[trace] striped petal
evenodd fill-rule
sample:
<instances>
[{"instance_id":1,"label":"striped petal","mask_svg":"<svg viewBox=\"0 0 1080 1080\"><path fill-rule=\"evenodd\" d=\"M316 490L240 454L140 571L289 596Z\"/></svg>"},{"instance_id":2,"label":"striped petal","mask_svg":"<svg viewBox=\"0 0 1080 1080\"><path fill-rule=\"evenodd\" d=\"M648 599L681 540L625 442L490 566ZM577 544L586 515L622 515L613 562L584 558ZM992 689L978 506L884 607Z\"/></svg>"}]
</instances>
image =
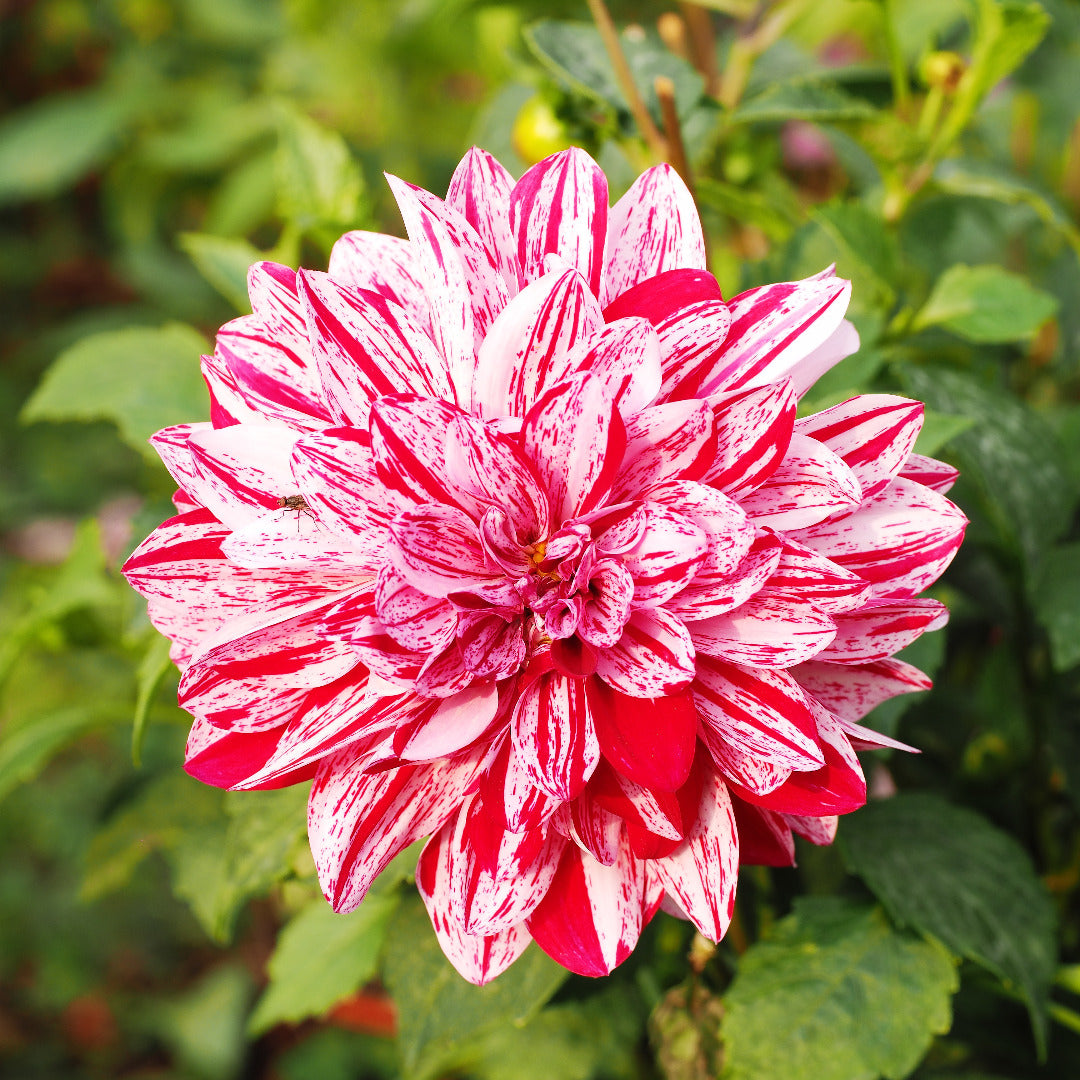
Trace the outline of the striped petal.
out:
<instances>
[{"instance_id":1,"label":"striped petal","mask_svg":"<svg viewBox=\"0 0 1080 1080\"><path fill-rule=\"evenodd\" d=\"M596 672L610 687L630 697L646 699L675 693L685 687L694 676L694 648L687 626L663 607L633 610L618 644L598 654Z\"/></svg>"},{"instance_id":2,"label":"striped petal","mask_svg":"<svg viewBox=\"0 0 1080 1080\"><path fill-rule=\"evenodd\" d=\"M864 665L837 664L814 660L795 667L791 673L803 688L824 706L843 720L858 722L879 704L900 694L930 690L932 683L930 678L913 666L895 658L891 658Z\"/></svg>"},{"instance_id":3,"label":"striped petal","mask_svg":"<svg viewBox=\"0 0 1080 1080\"><path fill-rule=\"evenodd\" d=\"M423 279L413 246L410 242L395 236L359 230L344 233L334 244L329 257L328 276L355 291L364 291L377 294L404 309L415 326L428 334L431 316Z\"/></svg>"},{"instance_id":4,"label":"striped petal","mask_svg":"<svg viewBox=\"0 0 1080 1080\"><path fill-rule=\"evenodd\" d=\"M884 601L856 612L836 617L837 632L831 643L816 656L818 660L846 664L865 664L883 660L910 644L926 631L939 628L947 620L947 611L939 601L928 599Z\"/></svg>"},{"instance_id":5,"label":"striped petal","mask_svg":"<svg viewBox=\"0 0 1080 1080\"><path fill-rule=\"evenodd\" d=\"M633 602L636 607L647 608L658 607L677 594L691 582L709 552L709 539L705 531L687 517L657 503L646 503L646 525L640 541L622 555L622 566L632 577L634 584Z\"/></svg>"},{"instance_id":6,"label":"striped petal","mask_svg":"<svg viewBox=\"0 0 1080 1080\"><path fill-rule=\"evenodd\" d=\"M631 317L611 321L593 337L580 344L571 355L570 364L574 373L589 373L603 381L621 414L627 417L650 406L659 393L661 382L660 341L651 324L645 318Z\"/></svg>"},{"instance_id":7,"label":"striped petal","mask_svg":"<svg viewBox=\"0 0 1080 1080\"><path fill-rule=\"evenodd\" d=\"M911 453L899 473L902 478L919 483L941 494L945 494L952 488L959 476L959 470L949 464L921 454Z\"/></svg>"},{"instance_id":8,"label":"striped petal","mask_svg":"<svg viewBox=\"0 0 1080 1080\"><path fill-rule=\"evenodd\" d=\"M462 511L456 508L429 502L399 514L389 529L394 542L391 554L397 568L404 579L415 588L432 596L446 596L492 579L496 575L480 544L476 524Z\"/></svg>"},{"instance_id":9,"label":"striped petal","mask_svg":"<svg viewBox=\"0 0 1080 1080\"><path fill-rule=\"evenodd\" d=\"M716 447L711 410L706 402L692 400L667 403L651 407L626 419L626 448L620 469L612 490L613 501L639 497L655 485L670 480L698 480L715 457Z\"/></svg>"},{"instance_id":10,"label":"striped petal","mask_svg":"<svg viewBox=\"0 0 1080 1080\"><path fill-rule=\"evenodd\" d=\"M866 580L813 550L785 536L783 553L776 569L768 580L768 587L809 602L820 612L829 615L856 610L870 597L870 585Z\"/></svg>"},{"instance_id":11,"label":"striped petal","mask_svg":"<svg viewBox=\"0 0 1080 1080\"><path fill-rule=\"evenodd\" d=\"M452 176L447 193L446 204L462 215L474 229L482 242L492 263L498 267L511 296L518 290L518 273L515 244L510 225L510 197L514 182L513 177L491 154L473 146L461 160Z\"/></svg>"}]
</instances>

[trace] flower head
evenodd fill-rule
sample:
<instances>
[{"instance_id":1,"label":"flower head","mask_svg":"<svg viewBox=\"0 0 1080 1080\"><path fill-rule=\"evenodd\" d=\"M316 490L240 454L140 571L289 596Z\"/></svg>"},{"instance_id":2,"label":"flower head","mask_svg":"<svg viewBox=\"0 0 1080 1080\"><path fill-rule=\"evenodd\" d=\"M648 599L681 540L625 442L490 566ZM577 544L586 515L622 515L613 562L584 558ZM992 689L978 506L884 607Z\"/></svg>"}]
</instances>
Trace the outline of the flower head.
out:
<instances>
[{"instance_id":1,"label":"flower head","mask_svg":"<svg viewBox=\"0 0 1080 1080\"><path fill-rule=\"evenodd\" d=\"M819 844L832 840L837 817L866 801L856 749L898 744L857 723L877 702L930 684L894 653L946 618L940 602L915 597L940 575L959 546L966 520L943 495L956 473L912 451L923 407L902 397L866 395L796 420L796 402L820 374L859 346L845 313L851 286L828 270L810 279L753 289L726 302L706 268L703 235L689 192L668 166L651 169L611 208L604 174L580 149L545 159L516 183L491 156L473 149L456 170L446 200L391 178L410 240L357 231L340 238L325 274L260 263L249 274L252 314L225 324L204 364L213 420L163 430L153 441L178 484L178 511L143 543L124 567L183 671L179 701L194 716L186 769L209 783L245 790L313 779L308 832L324 893L337 911L354 909L384 865L407 844L429 835L416 876L441 946L465 977L480 983L502 972L532 940L570 970L597 976L620 964L661 905L719 940L731 919L739 863L791 864L794 831Z\"/></svg>"}]
</instances>

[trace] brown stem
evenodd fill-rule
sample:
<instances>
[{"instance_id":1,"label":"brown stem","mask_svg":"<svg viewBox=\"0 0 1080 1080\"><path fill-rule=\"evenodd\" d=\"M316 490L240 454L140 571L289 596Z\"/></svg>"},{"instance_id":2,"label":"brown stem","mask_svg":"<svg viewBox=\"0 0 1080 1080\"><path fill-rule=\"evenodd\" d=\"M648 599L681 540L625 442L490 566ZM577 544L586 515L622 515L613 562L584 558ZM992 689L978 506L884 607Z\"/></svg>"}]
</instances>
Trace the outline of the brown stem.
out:
<instances>
[{"instance_id":1,"label":"brown stem","mask_svg":"<svg viewBox=\"0 0 1080 1080\"><path fill-rule=\"evenodd\" d=\"M661 159L666 158L666 148L663 137L653 121L637 87L615 26L603 0L587 0L589 8L613 67L618 82L640 132L656 156Z\"/></svg>"},{"instance_id":2,"label":"brown stem","mask_svg":"<svg viewBox=\"0 0 1080 1080\"><path fill-rule=\"evenodd\" d=\"M679 7L689 35L690 58L694 66L706 81L706 92L712 97L718 97L720 90L720 76L716 56L716 45L711 16L704 8L695 3L680 0Z\"/></svg>"},{"instance_id":3,"label":"brown stem","mask_svg":"<svg viewBox=\"0 0 1080 1080\"><path fill-rule=\"evenodd\" d=\"M654 80L654 88L659 102L667 151L667 158L693 194L693 180L682 137L681 127L676 106L674 82L668 76L656 76Z\"/></svg>"}]
</instances>

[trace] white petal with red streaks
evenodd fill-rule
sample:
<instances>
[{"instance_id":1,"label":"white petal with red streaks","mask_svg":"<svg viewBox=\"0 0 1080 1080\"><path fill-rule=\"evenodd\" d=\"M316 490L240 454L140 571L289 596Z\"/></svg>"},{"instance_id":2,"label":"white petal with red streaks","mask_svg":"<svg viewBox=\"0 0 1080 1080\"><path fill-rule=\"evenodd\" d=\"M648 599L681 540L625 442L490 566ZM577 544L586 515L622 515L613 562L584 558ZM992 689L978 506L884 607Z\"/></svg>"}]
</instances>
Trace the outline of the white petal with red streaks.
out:
<instances>
[{"instance_id":1,"label":"white petal with red streaks","mask_svg":"<svg viewBox=\"0 0 1080 1080\"><path fill-rule=\"evenodd\" d=\"M859 482L864 500L869 499L884 489L898 473L911 452L923 422L923 406L919 402L890 395L877 394L859 396L797 421L796 432L814 438L838 454L852 470Z\"/></svg>"},{"instance_id":2,"label":"white petal with red streaks","mask_svg":"<svg viewBox=\"0 0 1080 1080\"><path fill-rule=\"evenodd\" d=\"M515 185L510 196L510 225L517 242L517 260L521 283L525 285L543 275L546 255L556 254L583 276L595 296L600 296L608 215L608 189L606 177L589 155L581 149L571 148L546 159L529 169Z\"/></svg>"},{"instance_id":3,"label":"white petal with red streaks","mask_svg":"<svg viewBox=\"0 0 1080 1080\"><path fill-rule=\"evenodd\" d=\"M651 486L670 480L698 480L715 457L715 441L712 412L707 403L702 401L688 400L653 406L626 419L626 448L621 466L612 490L613 501L642 496Z\"/></svg>"},{"instance_id":4,"label":"white petal with red streaks","mask_svg":"<svg viewBox=\"0 0 1080 1080\"><path fill-rule=\"evenodd\" d=\"M564 850L558 870L547 895L528 920L529 930L537 944L555 960L576 973L595 977L608 974L630 955L641 933L646 907L644 862L633 855L623 838L617 862L607 867L573 844Z\"/></svg>"},{"instance_id":5,"label":"white petal with red streaks","mask_svg":"<svg viewBox=\"0 0 1080 1080\"><path fill-rule=\"evenodd\" d=\"M699 661L693 688L694 699L703 724L711 730L712 735L763 761L785 768L800 770L815 769L824 764L824 758L817 744L814 714L800 686L785 672L751 668L702 657Z\"/></svg>"},{"instance_id":6,"label":"white petal with red streaks","mask_svg":"<svg viewBox=\"0 0 1080 1080\"><path fill-rule=\"evenodd\" d=\"M787 668L811 658L828 646L836 634L836 625L831 618L820 613L808 602L770 590L761 590L738 608L720 616L690 623L689 628L694 645L698 652L743 664L768 668Z\"/></svg>"},{"instance_id":7,"label":"white petal with red streaks","mask_svg":"<svg viewBox=\"0 0 1080 1080\"><path fill-rule=\"evenodd\" d=\"M837 514L850 512L860 506L861 490L854 474L839 456L812 438L795 433L792 437L785 458L765 483L739 500L743 508L757 525L787 531L807 528Z\"/></svg>"},{"instance_id":8,"label":"white petal with red streaks","mask_svg":"<svg viewBox=\"0 0 1080 1080\"><path fill-rule=\"evenodd\" d=\"M434 340L446 364L459 401L468 402L476 354L485 334L509 299L506 283L475 230L461 214L428 192L388 175L388 181L395 196L411 241L414 245L428 296L437 299L431 305L432 329Z\"/></svg>"},{"instance_id":9,"label":"white petal with red streaks","mask_svg":"<svg viewBox=\"0 0 1080 1080\"><path fill-rule=\"evenodd\" d=\"M794 668L791 673L807 691L827 708L843 720L855 722L860 720L879 704L900 694L929 690L932 684L930 678L913 666L895 658L890 658L863 665L836 664L814 660Z\"/></svg>"},{"instance_id":10,"label":"white petal with red streaks","mask_svg":"<svg viewBox=\"0 0 1080 1080\"><path fill-rule=\"evenodd\" d=\"M959 476L959 471L952 465L918 453L911 453L899 474L902 478L911 480L930 488L940 494L945 494L952 488Z\"/></svg>"},{"instance_id":11,"label":"white petal with red streaks","mask_svg":"<svg viewBox=\"0 0 1080 1080\"><path fill-rule=\"evenodd\" d=\"M366 775L365 765L346 750L322 761L308 803L308 833L321 887L336 912L352 911L359 905L372 881L395 855L417 839L437 831L477 786L484 758L476 752L450 760L407 766Z\"/></svg>"},{"instance_id":12,"label":"white petal with red streaks","mask_svg":"<svg viewBox=\"0 0 1080 1080\"><path fill-rule=\"evenodd\" d=\"M478 352L471 388L472 410L485 417L523 416L543 394L574 372L573 349L580 341L592 339L603 327L602 312L585 279L573 267L563 271L544 275L527 286L509 302L492 324Z\"/></svg>"},{"instance_id":13,"label":"white petal with red streaks","mask_svg":"<svg viewBox=\"0 0 1080 1080\"><path fill-rule=\"evenodd\" d=\"M314 271L301 271L299 281L311 342L327 404L338 424L364 426L373 400L386 394L411 393L454 401L454 393L446 364L429 338L413 322L405 309L382 295L348 288L327 275Z\"/></svg>"},{"instance_id":14,"label":"white petal with red streaks","mask_svg":"<svg viewBox=\"0 0 1080 1080\"><path fill-rule=\"evenodd\" d=\"M705 559L709 549L709 539L704 530L687 517L656 503L646 503L646 526L640 541L622 555L622 566L634 580L634 606L653 608L660 606L688 585Z\"/></svg>"},{"instance_id":15,"label":"white petal with red streaks","mask_svg":"<svg viewBox=\"0 0 1080 1080\"><path fill-rule=\"evenodd\" d=\"M588 372L603 380L621 413L628 416L651 405L659 393L661 382L661 357L659 339L649 320L639 317L626 317L610 322L591 338L585 340L573 350L570 361L573 372Z\"/></svg>"},{"instance_id":16,"label":"white petal with red streaks","mask_svg":"<svg viewBox=\"0 0 1080 1080\"><path fill-rule=\"evenodd\" d=\"M452 605L443 598L433 597L416 589L390 565L386 563L379 572L374 599L376 613L391 635L405 647L425 652L440 651L448 645L453 638L457 618Z\"/></svg>"},{"instance_id":17,"label":"white petal with red streaks","mask_svg":"<svg viewBox=\"0 0 1080 1080\"><path fill-rule=\"evenodd\" d=\"M845 664L866 664L885 659L913 642L925 631L935 629L944 624L948 612L940 602L929 599L889 600L865 608L858 612L836 617L837 634L831 644L818 655L819 660Z\"/></svg>"},{"instance_id":18,"label":"white petal with red streaks","mask_svg":"<svg viewBox=\"0 0 1080 1080\"><path fill-rule=\"evenodd\" d=\"M511 728L513 744L531 782L554 798L566 801L574 800L580 794L599 760L600 751L583 681L554 672L542 676L525 689L518 701Z\"/></svg>"},{"instance_id":19,"label":"white petal with red streaks","mask_svg":"<svg viewBox=\"0 0 1080 1080\"><path fill-rule=\"evenodd\" d=\"M715 458L702 478L737 499L758 488L775 470L786 456L793 432L796 413L796 397L791 382L784 381L761 388L714 396L708 399L713 411L717 445Z\"/></svg>"},{"instance_id":20,"label":"white petal with red streaks","mask_svg":"<svg viewBox=\"0 0 1080 1080\"><path fill-rule=\"evenodd\" d=\"M721 737L713 727L703 724L701 730L701 738L706 747L713 762L726 781L738 786L740 793L766 797L787 782L793 772L790 767L765 759Z\"/></svg>"},{"instance_id":21,"label":"white petal with red streaks","mask_svg":"<svg viewBox=\"0 0 1080 1080\"><path fill-rule=\"evenodd\" d=\"M818 817L811 817L788 814L782 814L783 819L791 826L792 830L815 845L824 846L832 844L835 839L839 820L837 815L826 815Z\"/></svg>"},{"instance_id":22,"label":"white petal with red streaks","mask_svg":"<svg viewBox=\"0 0 1080 1080\"><path fill-rule=\"evenodd\" d=\"M671 165L665 163L644 171L610 211L607 235L602 301L606 304L631 287L666 270L689 268L706 269L705 244L699 217L691 193Z\"/></svg>"},{"instance_id":23,"label":"white petal with red streaks","mask_svg":"<svg viewBox=\"0 0 1080 1080\"><path fill-rule=\"evenodd\" d=\"M430 502L400 513L390 527L394 543L391 555L399 572L414 587L433 596L444 596L484 582L495 576L494 569L487 559L479 542L477 526L464 512L456 508Z\"/></svg>"},{"instance_id":24,"label":"white petal with red streaks","mask_svg":"<svg viewBox=\"0 0 1080 1080\"><path fill-rule=\"evenodd\" d=\"M616 690L631 697L649 698L670 694L687 685L693 677L695 651L688 628L676 617L663 608L634 610L617 645L599 653L596 673Z\"/></svg>"},{"instance_id":25,"label":"white petal with red streaks","mask_svg":"<svg viewBox=\"0 0 1080 1080\"><path fill-rule=\"evenodd\" d=\"M710 545L710 556L698 571L707 569L710 574L722 575L733 574L749 553L754 542L755 529L739 505L723 493L708 485L691 481L675 480L653 486L648 493L649 501L666 506L687 518L704 531Z\"/></svg>"},{"instance_id":26,"label":"white petal with red streaks","mask_svg":"<svg viewBox=\"0 0 1080 1080\"><path fill-rule=\"evenodd\" d=\"M862 505L857 512L841 520L821 523L798 534L798 539L835 563L872 583L877 597L902 598L915 596L937 580L952 560L962 540L968 519L955 505L943 496L910 480L899 478L880 494Z\"/></svg>"},{"instance_id":27,"label":"white petal with red streaks","mask_svg":"<svg viewBox=\"0 0 1080 1080\"><path fill-rule=\"evenodd\" d=\"M612 866L618 860L624 828L622 820L602 806L586 792L571 804L565 804L560 808L564 813L569 838L581 848L604 866ZM557 814L553 819L553 823L559 819Z\"/></svg>"},{"instance_id":28,"label":"white petal with red streaks","mask_svg":"<svg viewBox=\"0 0 1080 1080\"><path fill-rule=\"evenodd\" d=\"M669 856L655 860L654 869L666 892L674 898L680 907L703 935L713 941L718 941L726 931L734 911L738 866L738 836L731 799L722 778L710 771L706 778L697 818L686 842Z\"/></svg>"},{"instance_id":29,"label":"white petal with red streaks","mask_svg":"<svg viewBox=\"0 0 1080 1080\"><path fill-rule=\"evenodd\" d=\"M430 322L430 311L424 283L412 243L395 236L359 230L344 233L334 244L329 257L328 273L331 278L354 289L374 292L405 308L416 326L426 332Z\"/></svg>"},{"instance_id":30,"label":"white petal with red streaks","mask_svg":"<svg viewBox=\"0 0 1080 1080\"><path fill-rule=\"evenodd\" d=\"M857 609L870 597L871 586L867 581L810 548L796 542L785 536L783 553L776 569L769 579L768 586L810 602L822 613L830 615Z\"/></svg>"},{"instance_id":31,"label":"white petal with red streaks","mask_svg":"<svg viewBox=\"0 0 1080 1080\"><path fill-rule=\"evenodd\" d=\"M275 509L235 529L222 545L222 551L233 563L253 569L285 568L339 571L354 567L357 581L376 572L384 559L381 536L375 538L375 545L365 543L363 537L347 538L323 528L310 511Z\"/></svg>"},{"instance_id":32,"label":"white petal with red streaks","mask_svg":"<svg viewBox=\"0 0 1080 1080\"><path fill-rule=\"evenodd\" d=\"M557 526L600 505L609 493L625 447L625 435L622 422L602 381L587 375L579 375L552 389L531 409L524 422L521 435L524 452L535 467L548 495L552 527Z\"/></svg>"},{"instance_id":33,"label":"white petal with red streaks","mask_svg":"<svg viewBox=\"0 0 1080 1080\"><path fill-rule=\"evenodd\" d=\"M222 355L216 353L212 355L202 355L200 362L201 372L210 397L210 415L214 427L224 427L239 422L264 422L264 417L249 404Z\"/></svg>"},{"instance_id":34,"label":"white petal with red streaks","mask_svg":"<svg viewBox=\"0 0 1080 1080\"><path fill-rule=\"evenodd\" d=\"M418 727L400 753L402 759L409 761L433 760L451 755L470 745L485 732L494 719L498 708L498 692L494 683L476 684L441 702L431 717Z\"/></svg>"},{"instance_id":35,"label":"white petal with red streaks","mask_svg":"<svg viewBox=\"0 0 1080 1080\"><path fill-rule=\"evenodd\" d=\"M511 296L518 290L516 246L510 226L509 207L514 178L490 153L473 146L461 160L452 176L447 193L446 204L460 213L476 231L492 261L499 268Z\"/></svg>"},{"instance_id":36,"label":"white petal with red streaks","mask_svg":"<svg viewBox=\"0 0 1080 1080\"><path fill-rule=\"evenodd\" d=\"M205 481L200 473L188 444L193 436L214 430L212 424L205 422L171 426L160 430L150 437L149 441L181 490L190 495L205 486Z\"/></svg>"}]
</instances>

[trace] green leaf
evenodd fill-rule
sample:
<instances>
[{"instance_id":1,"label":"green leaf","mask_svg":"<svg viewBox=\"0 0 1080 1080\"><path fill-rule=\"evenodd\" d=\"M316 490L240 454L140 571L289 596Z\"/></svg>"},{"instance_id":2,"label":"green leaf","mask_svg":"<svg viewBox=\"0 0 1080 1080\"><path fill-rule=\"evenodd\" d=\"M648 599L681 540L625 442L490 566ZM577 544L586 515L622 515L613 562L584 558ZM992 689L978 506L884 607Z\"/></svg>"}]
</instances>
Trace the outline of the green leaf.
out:
<instances>
[{"instance_id":1,"label":"green leaf","mask_svg":"<svg viewBox=\"0 0 1080 1080\"><path fill-rule=\"evenodd\" d=\"M934 1035L946 1032L951 1024L950 998L959 985L955 965L943 947L894 929L880 910L825 897L796 900L795 913L778 923L770 937L752 945L740 959L738 973L724 1000L726 1014L721 1029L726 1050L725 1080L873 1080L880 1076L895 1080L907 1076L923 1056Z\"/></svg>"},{"instance_id":2,"label":"green leaf","mask_svg":"<svg viewBox=\"0 0 1080 1080\"><path fill-rule=\"evenodd\" d=\"M1026 279L992 264L971 267L960 263L948 269L936 282L929 298L914 320L913 331L939 325L974 343L999 343L1017 341L1030 337L1058 309L1058 301L1051 295L1030 285Z\"/></svg>"},{"instance_id":3,"label":"green leaf","mask_svg":"<svg viewBox=\"0 0 1080 1080\"><path fill-rule=\"evenodd\" d=\"M129 120L132 107L120 96L100 89L69 94L55 94L42 98L5 118L0 125L0 205L55 195L73 184L105 160L117 145Z\"/></svg>"},{"instance_id":4,"label":"green leaf","mask_svg":"<svg viewBox=\"0 0 1080 1080\"><path fill-rule=\"evenodd\" d=\"M424 1080L452 1067L478 1058L484 1037L508 1024L527 1024L567 977L567 971L533 945L500 977L483 988L470 985L449 965L438 944L423 905L416 899L401 904L388 929L382 976L395 1002L400 1022L399 1045L406 1080Z\"/></svg>"},{"instance_id":5,"label":"green leaf","mask_svg":"<svg viewBox=\"0 0 1080 1080\"><path fill-rule=\"evenodd\" d=\"M1047 553L1033 588L1031 598L1038 619L1048 633L1054 669L1064 672L1080 663L1080 542L1058 545Z\"/></svg>"},{"instance_id":6,"label":"green leaf","mask_svg":"<svg viewBox=\"0 0 1080 1080\"><path fill-rule=\"evenodd\" d=\"M883 295L882 307L890 307L900 276L900 256L896 237L885 225L881 218L859 203L851 202L845 203L835 202L815 209L813 216L839 247L840 251L839 269L874 287L876 292ZM853 263L851 267L844 266L846 262Z\"/></svg>"},{"instance_id":7,"label":"green leaf","mask_svg":"<svg viewBox=\"0 0 1080 1080\"><path fill-rule=\"evenodd\" d=\"M1019 991L1028 1006L1041 1053L1045 1048L1047 1000L1056 965L1055 917L1053 906L1022 845L979 815L931 795L912 794L872 803L844 821L838 839L849 869L862 877L896 920L940 941L956 954L976 962Z\"/></svg>"},{"instance_id":8,"label":"green leaf","mask_svg":"<svg viewBox=\"0 0 1080 1080\"><path fill-rule=\"evenodd\" d=\"M942 413L927 408L924 413L924 422L915 445L915 451L921 454L932 456L954 438L973 427L976 421L970 417Z\"/></svg>"},{"instance_id":9,"label":"green leaf","mask_svg":"<svg viewBox=\"0 0 1080 1080\"><path fill-rule=\"evenodd\" d=\"M975 420L973 426L950 441L950 458L961 470L961 490L970 493L1004 545L1025 557L1029 564L1036 565L1044 549L1058 538L1069 522L1076 497L1073 483L1063 467L1064 453L1050 427L1018 398L982 385L970 377L948 369L902 365L894 369L906 392L938 411Z\"/></svg>"},{"instance_id":10,"label":"green leaf","mask_svg":"<svg viewBox=\"0 0 1080 1080\"><path fill-rule=\"evenodd\" d=\"M180 247L189 254L203 278L231 303L238 312L245 314L251 311L247 287L247 276L249 267L263 258L263 253L244 240L193 233L184 233L179 236Z\"/></svg>"},{"instance_id":11,"label":"green leaf","mask_svg":"<svg viewBox=\"0 0 1080 1080\"><path fill-rule=\"evenodd\" d=\"M738 124L759 123L779 123L795 120L830 122L873 119L879 114L872 106L835 86L809 79L794 79L780 83L773 83L737 107L730 116L731 121Z\"/></svg>"},{"instance_id":12,"label":"green leaf","mask_svg":"<svg viewBox=\"0 0 1080 1080\"><path fill-rule=\"evenodd\" d=\"M166 674L173 668L170 652L171 642L166 638L155 632L136 672L137 695L132 730L132 761L137 768L141 762L141 751L153 699Z\"/></svg>"},{"instance_id":13,"label":"green leaf","mask_svg":"<svg viewBox=\"0 0 1080 1080\"><path fill-rule=\"evenodd\" d=\"M321 1015L374 977L388 922L398 903L398 894L392 892L367 897L355 912L337 915L321 897L303 909L283 928L268 964L269 984L249 1021L249 1034L256 1037L280 1022L297 1022L308 1017Z\"/></svg>"},{"instance_id":14,"label":"green leaf","mask_svg":"<svg viewBox=\"0 0 1080 1080\"><path fill-rule=\"evenodd\" d=\"M354 228L360 223L364 176L341 134L323 127L295 109L283 105L279 112L279 142L276 160L279 214L305 232L320 226L333 226L341 230Z\"/></svg>"},{"instance_id":15,"label":"green leaf","mask_svg":"<svg viewBox=\"0 0 1080 1080\"><path fill-rule=\"evenodd\" d=\"M198 420L208 415L208 398L200 372L199 357L211 349L205 338L191 327L172 322L160 328L133 328L96 334L79 341L58 356L22 410L22 422L108 419L115 422L123 439L155 463L158 455L147 443L148 437L165 426Z\"/></svg>"}]
</instances>

